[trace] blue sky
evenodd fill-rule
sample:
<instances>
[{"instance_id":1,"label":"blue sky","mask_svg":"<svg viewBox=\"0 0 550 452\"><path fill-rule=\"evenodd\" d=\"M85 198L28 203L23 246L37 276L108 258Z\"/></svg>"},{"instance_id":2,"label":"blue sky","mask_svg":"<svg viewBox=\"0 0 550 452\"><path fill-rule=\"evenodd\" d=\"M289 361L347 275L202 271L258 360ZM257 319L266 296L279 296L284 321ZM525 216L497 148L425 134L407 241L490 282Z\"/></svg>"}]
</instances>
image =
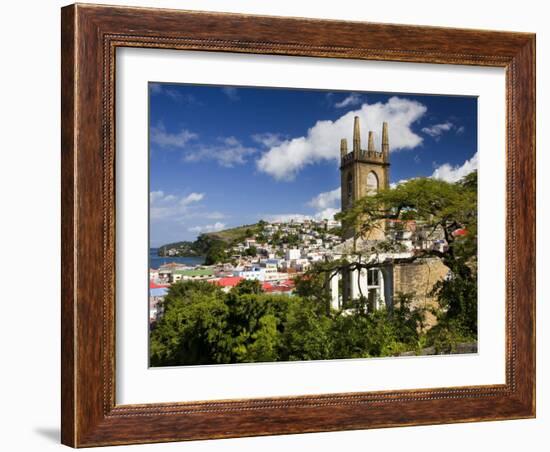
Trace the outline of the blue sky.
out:
<instances>
[{"instance_id":1,"label":"blue sky","mask_svg":"<svg viewBox=\"0 0 550 452\"><path fill-rule=\"evenodd\" d=\"M261 219L272 220L303 216L318 218L331 217L339 208L339 147L341 138L347 138L350 148L354 115L361 118L362 147L366 148L368 130L374 130L376 145L379 149L382 121L389 122L390 156L390 178L392 183L425 175L454 182L477 167L477 99L472 97L418 95L397 93L354 92L244 87L228 87L149 83L150 221L151 247L179 240L193 240L200 233L256 222Z\"/></svg>"}]
</instances>

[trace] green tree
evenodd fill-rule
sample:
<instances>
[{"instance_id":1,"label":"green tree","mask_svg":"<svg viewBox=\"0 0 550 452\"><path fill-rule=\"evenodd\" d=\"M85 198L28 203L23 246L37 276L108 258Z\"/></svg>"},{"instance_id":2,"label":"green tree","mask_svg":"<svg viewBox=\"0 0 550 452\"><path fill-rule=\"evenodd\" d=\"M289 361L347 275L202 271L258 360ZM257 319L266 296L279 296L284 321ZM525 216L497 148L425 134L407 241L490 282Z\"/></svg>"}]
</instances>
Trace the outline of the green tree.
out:
<instances>
[{"instance_id":1,"label":"green tree","mask_svg":"<svg viewBox=\"0 0 550 452\"><path fill-rule=\"evenodd\" d=\"M173 284L164 300L164 314L151 333L150 344L151 366L163 366L193 364L207 364L224 361L229 358L228 349L228 339L225 334L228 309L222 299L222 292L214 285L204 282L194 282L190 281Z\"/></svg>"},{"instance_id":2,"label":"green tree","mask_svg":"<svg viewBox=\"0 0 550 452\"><path fill-rule=\"evenodd\" d=\"M242 357L242 361L247 362L270 362L277 361L279 356L278 353L280 339L280 335L278 329L279 319L272 314L266 314L259 319L258 326L255 332L251 334L251 343L246 349L246 354Z\"/></svg>"},{"instance_id":3,"label":"green tree","mask_svg":"<svg viewBox=\"0 0 550 452\"><path fill-rule=\"evenodd\" d=\"M212 265L225 262L228 258L227 251L227 246L224 242L220 241L214 241L209 247L205 257L205 265Z\"/></svg>"},{"instance_id":4,"label":"green tree","mask_svg":"<svg viewBox=\"0 0 550 452\"><path fill-rule=\"evenodd\" d=\"M250 247L246 249L245 254L246 256L250 256L252 257L257 255L258 251L256 247L254 246L250 246Z\"/></svg>"},{"instance_id":5,"label":"green tree","mask_svg":"<svg viewBox=\"0 0 550 452\"><path fill-rule=\"evenodd\" d=\"M262 287L261 283L257 280L251 280L243 279L232 289L232 293L237 295L254 294L258 294L262 293Z\"/></svg>"},{"instance_id":6,"label":"green tree","mask_svg":"<svg viewBox=\"0 0 550 452\"><path fill-rule=\"evenodd\" d=\"M310 300L302 299L302 303L293 303L290 307L289 312L283 327L282 345L280 354L283 360L293 361L300 360L316 360L329 359L333 358L334 353L334 343L331 333L332 323L332 319L319 311L319 306Z\"/></svg>"},{"instance_id":7,"label":"green tree","mask_svg":"<svg viewBox=\"0 0 550 452\"><path fill-rule=\"evenodd\" d=\"M278 246L282 244L282 235L281 231L278 230L274 232L269 243L274 246Z\"/></svg>"},{"instance_id":8,"label":"green tree","mask_svg":"<svg viewBox=\"0 0 550 452\"><path fill-rule=\"evenodd\" d=\"M366 237L370 232L391 220L414 220L426 231L441 231L447 244L446 249L430 249L418 250L412 257L393 260L397 263L406 263L427 257L438 257L449 269L449 276L435 285L432 293L439 300L440 308L435 312L439 321L439 330L450 330L449 335L464 338L477 338L477 172L473 172L457 183L450 183L429 178L413 179L394 188L383 190L372 196L367 196L359 200L348 210L339 214L337 218L342 221L344 231L353 228L356 232L356 238ZM333 269L325 267L324 272L347 270L375 267L378 261L372 260L368 263L362 262L360 254L356 254L356 259L348 263L335 262ZM391 237L375 245L369 252L373 253L399 251L399 242ZM432 337L439 331L434 330ZM455 233L461 231L460 235Z\"/></svg>"},{"instance_id":9,"label":"green tree","mask_svg":"<svg viewBox=\"0 0 550 452\"><path fill-rule=\"evenodd\" d=\"M244 281L227 294L211 283L190 281L180 282L172 285L164 303L164 313L151 333L150 338L151 366L159 366L268 361L278 360L283 322L287 316L289 305L300 300L281 295L270 295L264 294L258 281Z\"/></svg>"},{"instance_id":10,"label":"green tree","mask_svg":"<svg viewBox=\"0 0 550 452\"><path fill-rule=\"evenodd\" d=\"M300 244L300 240L298 235L293 233L289 233L291 234L288 234L282 238L282 242L290 246L296 246Z\"/></svg>"}]
</instances>

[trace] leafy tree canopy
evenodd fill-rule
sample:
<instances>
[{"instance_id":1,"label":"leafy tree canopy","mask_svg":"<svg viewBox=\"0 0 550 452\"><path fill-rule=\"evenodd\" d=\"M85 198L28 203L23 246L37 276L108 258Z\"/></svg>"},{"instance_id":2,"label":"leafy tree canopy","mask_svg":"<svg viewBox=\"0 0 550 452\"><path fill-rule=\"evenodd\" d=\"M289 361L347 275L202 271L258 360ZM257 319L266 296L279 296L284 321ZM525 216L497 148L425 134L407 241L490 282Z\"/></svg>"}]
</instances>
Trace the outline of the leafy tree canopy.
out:
<instances>
[{"instance_id":1,"label":"leafy tree canopy","mask_svg":"<svg viewBox=\"0 0 550 452\"><path fill-rule=\"evenodd\" d=\"M421 229L428 234L441 231L447 245L444 250L431 248L416 251L412 257L403 259L403 262L410 262L427 257L437 257L450 269L449 276L435 285L431 294L437 297L441 308L435 312L439 323L430 336L434 339L441 330L458 341L477 337L477 171L474 171L455 184L429 178L417 178L359 200L348 210L338 215L343 224L343 229L352 228L356 231L356 238L367 237L370 231L384 226L387 228L390 222L394 222L399 226L408 221L415 221L417 229ZM380 252L399 251L399 241L390 237L371 250ZM335 262L332 268L357 268L373 266L377 263L361 264L359 255L348 263ZM331 270L329 263L321 271L327 272Z\"/></svg>"}]
</instances>

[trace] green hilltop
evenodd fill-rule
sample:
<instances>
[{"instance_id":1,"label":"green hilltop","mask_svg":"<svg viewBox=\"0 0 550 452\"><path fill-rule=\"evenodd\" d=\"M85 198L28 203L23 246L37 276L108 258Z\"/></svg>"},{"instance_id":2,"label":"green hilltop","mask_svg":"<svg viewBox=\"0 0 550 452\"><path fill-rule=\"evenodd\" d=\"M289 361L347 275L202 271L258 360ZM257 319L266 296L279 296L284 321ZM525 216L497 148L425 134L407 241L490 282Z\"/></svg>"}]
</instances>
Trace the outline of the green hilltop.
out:
<instances>
[{"instance_id":1,"label":"green hilltop","mask_svg":"<svg viewBox=\"0 0 550 452\"><path fill-rule=\"evenodd\" d=\"M257 224L244 225L219 231L203 234L215 240L220 240L229 244L231 244L242 241L248 237L252 237L258 233L261 232L262 228L260 223L255 223Z\"/></svg>"},{"instance_id":2,"label":"green hilltop","mask_svg":"<svg viewBox=\"0 0 550 452\"><path fill-rule=\"evenodd\" d=\"M177 249L177 256L207 256L207 262L214 260L217 261L225 250L235 244L241 242L248 237L253 237L262 231L264 222L240 226L219 231L200 234L195 241L185 241L175 242L163 245L158 250L158 255L163 256L170 249Z\"/></svg>"}]
</instances>

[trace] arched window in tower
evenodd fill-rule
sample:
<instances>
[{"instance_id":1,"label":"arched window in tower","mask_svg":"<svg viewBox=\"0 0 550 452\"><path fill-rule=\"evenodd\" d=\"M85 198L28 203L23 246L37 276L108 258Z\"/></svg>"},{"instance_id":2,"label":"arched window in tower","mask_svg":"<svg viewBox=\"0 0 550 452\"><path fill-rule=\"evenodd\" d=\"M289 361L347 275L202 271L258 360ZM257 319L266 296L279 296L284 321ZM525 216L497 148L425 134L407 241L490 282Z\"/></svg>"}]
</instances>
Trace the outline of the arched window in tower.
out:
<instances>
[{"instance_id":1,"label":"arched window in tower","mask_svg":"<svg viewBox=\"0 0 550 452\"><path fill-rule=\"evenodd\" d=\"M351 173L348 173L347 178L346 188L347 198L347 202L350 206L353 200L353 177Z\"/></svg>"},{"instance_id":2,"label":"arched window in tower","mask_svg":"<svg viewBox=\"0 0 550 452\"><path fill-rule=\"evenodd\" d=\"M369 194L373 194L377 192L379 187L379 183L377 175L372 171L367 175L366 185L367 183L367 193Z\"/></svg>"}]
</instances>

